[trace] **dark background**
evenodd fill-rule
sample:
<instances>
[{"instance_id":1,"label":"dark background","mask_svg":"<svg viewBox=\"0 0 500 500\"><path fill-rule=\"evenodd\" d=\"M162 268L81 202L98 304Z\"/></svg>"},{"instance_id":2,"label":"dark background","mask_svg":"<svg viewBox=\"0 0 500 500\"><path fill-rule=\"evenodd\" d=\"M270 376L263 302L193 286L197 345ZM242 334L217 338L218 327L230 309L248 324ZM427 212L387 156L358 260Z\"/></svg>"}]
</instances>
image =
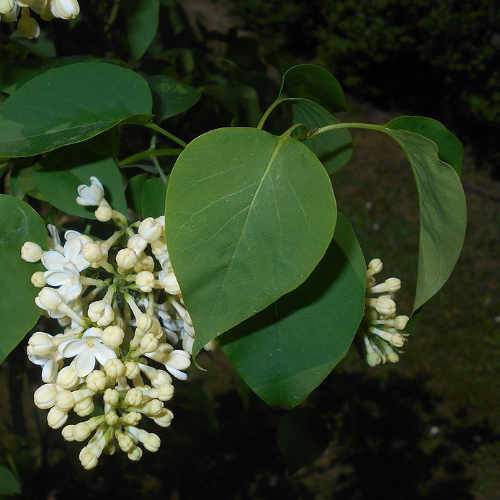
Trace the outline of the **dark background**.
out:
<instances>
[{"instance_id":1,"label":"dark background","mask_svg":"<svg viewBox=\"0 0 500 500\"><path fill-rule=\"evenodd\" d=\"M302 499L500 499L499 390L499 358L498 221L500 162L500 10L493 1L397 0L356 1L196 0L162 1L160 32L144 59L131 67L152 74L165 74L204 89L201 102L184 116L170 120L167 127L187 140L210 128L232 124L255 124L261 112L275 97L283 69L301 62L316 62L330 69L345 87L351 107L341 118L383 123L397 114L420 114L439 119L464 141L466 156L463 179L469 205L469 229L463 255L449 283L422 312L399 365L369 369L354 350L300 408L290 412L266 407L244 386L219 352L204 355L200 363L208 368L207 375L192 369L191 383L177 384L178 390L170 406L176 416L171 428L161 432L163 444L157 455L146 454L138 465L117 454L89 473L82 470L77 459L78 449L46 426L44 413L33 407L32 394L40 375L26 360L22 344L0 369L0 463L13 464L23 482L23 499L131 498L186 499L208 496L235 499L297 498ZM411 304L418 225L414 186L403 155L390 141L368 133L355 133L356 152L352 162L333 179L339 204L353 222L367 258L382 257L389 274L403 277L402 312ZM126 37L127 1L112 17L113 1L81 1L81 18L74 23L56 22L43 25L44 35L36 44L10 40L8 27L0 24L0 81L3 89L23 76L21 69L46 67L61 57L93 56L129 61ZM143 149L145 137L132 130L122 145L121 155ZM276 113L274 126L278 129L287 116Z\"/></svg>"}]
</instances>

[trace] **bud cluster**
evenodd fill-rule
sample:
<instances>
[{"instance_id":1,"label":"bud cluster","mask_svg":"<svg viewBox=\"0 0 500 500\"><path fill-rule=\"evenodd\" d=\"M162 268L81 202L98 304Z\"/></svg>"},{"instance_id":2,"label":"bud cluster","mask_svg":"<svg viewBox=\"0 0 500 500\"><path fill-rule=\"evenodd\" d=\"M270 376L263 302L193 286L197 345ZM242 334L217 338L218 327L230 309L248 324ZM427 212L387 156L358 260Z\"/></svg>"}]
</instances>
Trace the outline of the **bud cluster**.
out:
<instances>
[{"instance_id":1,"label":"bud cluster","mask_svg":"<svg viewBox=\"0 0 500 500\"><path fill-rule=\"evenodd\" d=\"M406 342L407 334L403 332L409 320L408 316L397 315L396 310L395 293L401 289L401 280L397 278L389 278L380 284L376 282L375 276L383 270L383 262L379 259L372 259L369 264L366 275L367 279L367 291L365 321L365 327L362 332L366 360L369 366L374 366L388 362L395 363L399 361L399 356Z\"/></svg>"},{"instance_id":2,"label":"bud cluster","mask_svg":"<svg viewBox=\"0 0 500 500\"><path fill-rule=\"evenodd\" d=\"M123 215L113 210L105 198L103 185L93 176L89 186L78 186L77 204L94 208L98 221L112 221L117 228L108 239L102 240L71 230L65 233L63 243L55 226L48 226L52 241L50 250L44 250L36 243L26 241L21 250L21 259L33 263L40 262L46 270L33 273L31 282L40 290L34 302L59 325L59 333L36 332L29 339L27 349L29 360L42 367L42 385L35 391L34 402L38 408L48 410L47 420L50 427L62 430L63 438L69 441L87 442L78 456L85 469L96 467L102 453L112 454L119 448L132 460L140 460L143 449L154 452L161 446L159 436L138 427L146 418L164 428L170 425L174 414L164 406L174 395L173 379L187 380L185 370L190 366L192 346L195 332L188 312L184 306L179 285L173 271L166 246L164 217L150 218L130 224ZM80 423L76 417L86 418Z\"/></svg>"},{"instance_id":3,"label":"bud cluster","mask_svg":"<svg viewBox=\"0 0 500 500\"><path fill-rule=\"evenodd\" d=\"M49 21L54 18L58 18L68 20L74 19L79 15L80 9L78 0L0 0L0 21L10 23L17 22L17 32L26 38L31 39L37 38L40 34L40 27L36 19L32 15L32 11L45 21Z\"/></svg>"}]
</instances>

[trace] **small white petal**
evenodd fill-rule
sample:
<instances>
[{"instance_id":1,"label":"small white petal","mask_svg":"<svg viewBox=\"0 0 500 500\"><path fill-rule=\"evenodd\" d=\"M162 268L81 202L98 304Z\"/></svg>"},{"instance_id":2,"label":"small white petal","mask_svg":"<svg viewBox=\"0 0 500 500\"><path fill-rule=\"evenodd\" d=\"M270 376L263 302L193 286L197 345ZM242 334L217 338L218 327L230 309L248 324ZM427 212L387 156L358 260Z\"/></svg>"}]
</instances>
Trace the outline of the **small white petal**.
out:
<instances>
[{"instance_id":1,"label":"small white petal","mask_svg":"<svg viewBox=\"0 0 500 500\"><path fill-rule=\"evenodd\" d=\"M171 352L171 353L167 363L169 366L175 368L179 370L184 370L188 368L191 364L190 355L186 352L182 350L175 350Z\"/></svg>"},{"instance_id":2,"label":"small white petal","mask_svg":"<svg viewBox=\"0 0 500 500\"><path fill-rule=\"evenodd\" d=\"M165 365L166 369L171 375L180 380L187 380L188 376L187 374L181 371L167 365Z\"/></svg>"},{"instance_id":3,"label":"small white petal","mask_svg":"<svg viewBox=\"0 0 500 500\"><path fill-rule=\"evenodd\" d=\"M93 371L95 366L95 357L93 351L85 349L75 358L74 368L80 377L86 377L89 373Z\"/></svg>"},{"instance_id":4,"label":"small white petal","mask_svg":"<svg viewBox=\"0 0 500 500\"><path fill-rule=\"evenodd\" d=\"M70 302L78 298L82 292L82 287L79 282L72 284L64 285L58 289L59 293L65 302Z\"/></svg>"},{"instance_id":5,"label":"small white petal","mask_svg":"<svg viewBox=\"0 0 500 500\"><path fill-rule=\"evenodd\" d=\"M46 269L50 271L54 271L61 270L66 263L67 265L67 261L64 256L60 253L51 249L50 251L44 252L41 259L42 263Z\"/></svg>"},{"instance_id":6,"label":"small white petal","mask_svg":"<svg viewBox=\"0 0 500 500\"><path fill-rule=\"evenodd\" d=\"M58 371L57 362L53 359L49 359L45 364L43 367L42 372L42 381L45 383L50 383L55 382L57 375Z\"/></svg>"},{"instance_id":7,"label":"small white petal","mask_svg":"<svg viewBox=\"0 0 500 500\"><path fill-rule=\"evenodd\" d=\"M99 362L102 366L109 360L117 357L114 351L106 346L102 343L97 343L97 341L93 349L93 353Z\"/></svg>"},{"instance_id":8,"label":"small white petal","mask_svg":"<svg viewBox=\"0 0 500 500\"><path fill-rule=\"evenodd\" d=\"M86 345L79 339L73 339L65 341L60 344L58 349L61 355L65 358L71 358L80 354L84 349L85 351Z\"/></svg>"}]
</instances>

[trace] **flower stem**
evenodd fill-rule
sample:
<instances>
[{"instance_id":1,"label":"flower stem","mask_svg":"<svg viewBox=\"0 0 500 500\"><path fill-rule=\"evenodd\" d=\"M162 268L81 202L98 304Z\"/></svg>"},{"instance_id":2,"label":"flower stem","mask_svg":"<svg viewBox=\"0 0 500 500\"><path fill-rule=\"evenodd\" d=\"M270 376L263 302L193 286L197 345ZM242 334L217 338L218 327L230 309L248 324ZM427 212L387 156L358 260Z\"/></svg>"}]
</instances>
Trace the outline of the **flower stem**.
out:
<instances>
[{"instance_id":1,"label":"flower stem","mask_svg":"<svg viewBox=\"0 0 500 500\"><path fill-rule=\"evenodd\" d=\"M275 108L281 104L283 102L287 100L287 98L281 97L279 97L269 106L262 116L257 126L258 129L262 129L266 121Z\"/></svg>"},{"instance_id":2,"label":"flower stem","mask_svg":"<svg viewBox=\"0 0 500 500\"><path fill-rule=\"evenodd\" d=\"M332 124L312 130L307 136L308 139L320 135L320 134L334 130L346 128L352 128L373 130L381 132L385 132L387 128L382 125L364 123L346 122L346 123L342 122L340 123Z\"/></svg>"},{"instance_id":3,"label":"flower stem","mask_svg":"<svg viewBox=\"0 0 500 500\"><path fill-rule=\"evenodd\" d=\"M186 142L164 129L158 125L152 122L144 124L143 124L145 127L150 129L169 139L184 148L186 146Z\"/></svg>"},{"instance_id":4,"label":"flower stem","mask_svg":"<svg viewBox=\"0 0 500 500\"><path fill-rule=\"evenodd\" d=\"M165 148L151 149L143 151L137 153L125 158L119 162L119 166L123 167L131 165L141 160L146 159L152 159L157 157L166 156L178 156L182 150L175 148Z\"/></svg>"}]
</instances>

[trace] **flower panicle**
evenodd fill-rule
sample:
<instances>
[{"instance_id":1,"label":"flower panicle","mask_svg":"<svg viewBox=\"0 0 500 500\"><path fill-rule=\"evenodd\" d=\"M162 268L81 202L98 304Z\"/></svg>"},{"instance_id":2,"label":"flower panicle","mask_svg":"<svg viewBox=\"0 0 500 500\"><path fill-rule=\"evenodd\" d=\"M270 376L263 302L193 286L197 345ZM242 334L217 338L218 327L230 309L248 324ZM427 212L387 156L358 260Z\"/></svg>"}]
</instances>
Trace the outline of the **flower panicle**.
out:
<instances>
[{"instance_id":1,"label":"flower panicle","mask_svg":"<svg viewBox=\"0 0 500 500\"><path fill-rule=\"evenodd\" d=\"M139 427L143 421L150 420L160 427L169 427L174 415L165 405L174 396L174 380L187 380L195 332L191 318L183 303L182 294L171 264L165 241L165 217L149 218L131 224L106 201L104 188L98 178L92 177L89 185L78 186L77 204L94 208L98 221L115 223L113 235L104 240L72 230L66 231L62 240L55 226L48 226L52 247L45 249L33 242L26 242L21 249L21 258L27 262L41 264L43 271L37 270L31 278L32 284L40 289L35 302L56 325L57 332L38 331L31 335L27 347L28 358L42 369L42 385L33 393L36 407L48 411L47 420L50 427L61 430L66 441L86 442L79 455L83 468L90 469L97 466L101 455L121 450L133 461L139 460L144 450L155 453L160 447L160 437Z\"/></svg>"},{"instance_id":2,"label":"flower panicle","mask_svg":"<svg viewBox=\"0 0 500 500\"><path fill-rule=\"evenodd\" d=\"M370 261L366 272L367 286L366 305L364 323L361 333L363 340L363 348L367 364L372 367L388 362L397 363L406 343L408 334L404 332L409 320L408 316L402 315L397 315L397 306L394 295L401 289L401 279L393 277L389 278L383 282L377 283L375 276L383 270L383 262L378 258Z\"/></svg>"}]
</instances>

